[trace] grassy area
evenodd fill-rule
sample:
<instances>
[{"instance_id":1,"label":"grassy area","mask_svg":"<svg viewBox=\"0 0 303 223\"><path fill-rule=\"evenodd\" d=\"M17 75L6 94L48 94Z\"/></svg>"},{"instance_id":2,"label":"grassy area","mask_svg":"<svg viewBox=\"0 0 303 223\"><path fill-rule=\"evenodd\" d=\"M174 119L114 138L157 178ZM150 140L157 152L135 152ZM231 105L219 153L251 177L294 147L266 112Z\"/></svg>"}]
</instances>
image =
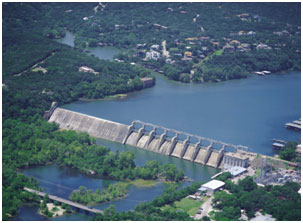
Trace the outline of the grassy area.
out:
<instances>
[{"instance_id":1,"label":"grassy area","mask_svg":"<svg viewBox=\"0 0 303 223\"><path fill-rule=\"evenodd\" d=\"M124 98L128 95L126 94L117 94L115 95L106 96L104 99L104 100L108 100L122 98Z\"/></svg>"},{"instance_id":2,"label":"grassy area","mask_svg":"<svg viewBox=\"0 0 303 223\"><path fill-rule=\"evenodd\" d=\"M165 205L165 206L160 209L162 210L174 210L174 209L178 211L178 210L186 212L191 216L193 216L197 213L198 209L207 198L205 197L204 196L202 201L198 200L193 200L188 198L184 198L181 200L176 202L175 201L173 205Z\"/></svg>"},{"instance_id":3,"label":"grassy area","mask_svg":"<svg viewBox=\"0 0 303 223\"><path fill-rule=\"evenodd\" d=\"M212 58L212 56L217 55L215 56L219 56L222 55L223 51L223 49L222 49L215 51L215 52L208 56L204 58L204 61L206 61Z\"/></svg>"},{"instance_id":4,"label":"grassy area","mask_svg":"<svg viewBox=\"0 0 303 223\"><path fill-rule=\"evenodd\" d=\"M203 201L198 200L194 200L187 198L183 198L183 199L175 203L177 209L180 209L186 212L191 216L195 215L197 212L199 207L202 205Z\"/></svg>"},{"instance_id":5,"label":"grassy area","mask_svg":"<svg viewBox=\"0 0 303 223\"><path fill-rule=\"evenodd\" d=\"M128 183L138 187L152 187L156 185L157 185L158 182L153 180L148 180L139 179L131 181Z\"/></svg>"},{"instance_id":6,"label":"grassy area","mask_svg":"<svg viewBox=\"0 0 303 223\"><path fill-rule=\"evenodd\" d=\"M48 70L42 67L37 67L32 70L34 72L42 71L44 73L48 72L46 71Z\"/></svg>"},{"instance_id":7,"label":"grassy area","mask_svg":"<svg viewBox=\"0 0 303 223\"><path fill-rule=\"evenodd\" d=\"M216 51L212 54L218 56L222 55L223 51L223 49L221 49Z\"/></svg>"},{"instance_id":8,"label":"grassy area","mask_svg":"<svg viewBox=\"0 0 303 223\"><path fill-rule=\"evenodd\" d=\"M256 177L260 176L261 170L259 167L256 171L255 177L256 175Z\"/></svg>"}]
</instances>

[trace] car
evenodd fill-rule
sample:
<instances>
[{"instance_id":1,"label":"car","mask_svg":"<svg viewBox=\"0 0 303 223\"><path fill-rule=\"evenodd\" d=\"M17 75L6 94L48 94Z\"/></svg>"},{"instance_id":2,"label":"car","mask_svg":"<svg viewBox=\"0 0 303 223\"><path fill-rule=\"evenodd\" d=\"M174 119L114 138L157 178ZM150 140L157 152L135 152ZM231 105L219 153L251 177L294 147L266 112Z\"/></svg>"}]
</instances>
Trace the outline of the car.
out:
<instances>
[{"instance_id":1,"label":"car","mask_svg":"<svg viewBox=\"0 0 303 223\"><path fill-rule=\"evenodd\" d=\"M92 206L88 206L89 210L90 209L94 208Z\"/></svg>"}]
</instances>

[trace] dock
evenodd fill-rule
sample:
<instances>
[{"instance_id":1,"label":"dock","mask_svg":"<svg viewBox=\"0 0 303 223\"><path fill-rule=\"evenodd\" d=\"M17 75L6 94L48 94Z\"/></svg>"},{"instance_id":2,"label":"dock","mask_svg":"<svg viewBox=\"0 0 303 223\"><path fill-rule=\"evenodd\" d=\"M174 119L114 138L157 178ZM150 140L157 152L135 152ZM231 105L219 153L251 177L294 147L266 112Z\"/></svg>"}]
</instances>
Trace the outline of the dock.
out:
<instances>
[{"instance_id":1,"label":"dock","mask_svg":"<svg viewBox=\"0 0 303 223\"><path fill-rule=\"evenodd\" d=\"M274 142L272 145L272 147L276 149L280 149L284 148L287 143L286 141L274 138L272 139Z\"/></svg>"},{"instance_id":2,"label":"dock","mask_svg":"<svg viewBox=\"0 0 303 223\"><path fill-rule=\"evenodd\" d=\"M274 143L272 144L273 148L277 149L281 149L285 147L285 144L279 143Z\"/></svg>"},{"instance_id":3,"label":"dock","mask_svg":"<svg viewBox=\"0 0 303 223\"><path fill-rule=\"evenodd\" d=\"M83 210L87 213L92 212L90 213L97 214L101 214L105 213L101 210L95 208L91 208L89 207L75 202L62 198L52 195L48 194L49 199L55 201L59 202L60 203L64 203L71 206L72 207ZM24 190L37 195L41 197L43 197L47 194L43 192L42 192L32 189L25 187L24 186Z\"/></svg>"},{"instance_id":4,"label":"dock","mask_svg":"<svg viewBox=\"0 0 303 223\"><path fill-rule=\"evenodd\" d=\"M286 123L285 126L286 128L293 129L299 131L301 131L301 125L300 125L293 123Z\"/></svg>"}]
</instances>

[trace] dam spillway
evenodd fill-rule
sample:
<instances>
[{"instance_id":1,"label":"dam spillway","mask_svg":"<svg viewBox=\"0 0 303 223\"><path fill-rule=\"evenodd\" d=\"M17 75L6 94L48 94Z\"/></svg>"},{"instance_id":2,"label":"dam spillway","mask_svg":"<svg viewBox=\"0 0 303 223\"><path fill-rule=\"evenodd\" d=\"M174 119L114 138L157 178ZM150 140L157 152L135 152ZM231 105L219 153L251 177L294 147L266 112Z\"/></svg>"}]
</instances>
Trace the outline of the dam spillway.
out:
<instances>
[{"instance_id":1,"label":"dam spillway","mask_svg":"<svg viewBox=\"0 0 303 223\"><path fill-rule=\"evenodd\" d=\"M229 147L234 149L235 153L239 150L243 151L247 150L247 147L225 143L207 138L193 135L183 132L151 124L136 120L132 122L129 126L127 125L107 120L60 108L55 108L50 115L49 122L54 122L59 124L59 128L73 130L81 132L86 132L91 136L117 142L133 146L150 151L183 159L212 167L218 168L223 166L223 160L225 152L225 148ZM207 143L209 145L203 145L203 143Z\"/></svg>"},{"instance_id":2,"label":"dam spillway","mask_svg":"<svg viewBox=\"0 0 303 223\"><path fill-rule=\"evenodd\" d=\"M81 132L86 132L90 135L94 137L101 138L122 143L123 140L128 131L128 126L123 124L118 123L79 113L64 109L60 108L56 108L50 117L49 122L54 122L58 124L60 128L74 130Z\"/></svg>"}]
</instances>

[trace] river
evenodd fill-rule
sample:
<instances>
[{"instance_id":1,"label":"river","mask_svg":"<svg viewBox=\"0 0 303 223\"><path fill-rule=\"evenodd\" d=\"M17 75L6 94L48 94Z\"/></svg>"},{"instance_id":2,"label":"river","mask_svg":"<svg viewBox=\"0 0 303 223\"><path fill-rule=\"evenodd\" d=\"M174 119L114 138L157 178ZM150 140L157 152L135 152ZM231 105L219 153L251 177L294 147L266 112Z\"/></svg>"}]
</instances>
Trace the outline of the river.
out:
<instances>
[{"instance_id":1,"label":"river","mask_svg":"<svg viewBox=\"0 0 303 223\"><path fill-rule=\"evenodd\" d=\"M253 76L246 79L217 83L197 84L186 84L170 81L160 75L156 75L157 81L154 87L130 94L126 98L111 100L102 100L86 102L81 101L62 106L67 109L122 123L129 124L134 120L139 120L201 136L219 140L224 142L248 146L250 151L271 155L275 153L272 149L272 138L277 138L285 140L300 140L300 133L284 128L285 123L299 119L301 106L300 89L300 72L291 72L286 74L275 74L267 76ZM54 165L32 168L23 171L26 175L36 177L46 192L67 198L73 189L83 185L91 189L104 188L110 181L81 174L77 171L67 168L59 168ZM162 163L174 163L178 168L182 168L187 176L195 180L206 181L219 170L176 158L163 155L121 144L98 139L96 143L105 145L114 151L121 151L126 150L135 152L135 161L137 165L143 165L146 160L157 160ZM118 211L133 209L138 203L151 200L162 192L165 186L161 183L151 188L139 188L132 186L129 190L129 196L124 199L96 206L98 208L103 209L111 204L115 205ZM37 207L23 206L15 220L45 220L37 212ZM60 217L51 220L87 220L91 218L83 214L76 213ZM68 33L62 43L72 45L73 39ZM114 55L113 51L107 56Z\"/></svg>"}]
</instances>

